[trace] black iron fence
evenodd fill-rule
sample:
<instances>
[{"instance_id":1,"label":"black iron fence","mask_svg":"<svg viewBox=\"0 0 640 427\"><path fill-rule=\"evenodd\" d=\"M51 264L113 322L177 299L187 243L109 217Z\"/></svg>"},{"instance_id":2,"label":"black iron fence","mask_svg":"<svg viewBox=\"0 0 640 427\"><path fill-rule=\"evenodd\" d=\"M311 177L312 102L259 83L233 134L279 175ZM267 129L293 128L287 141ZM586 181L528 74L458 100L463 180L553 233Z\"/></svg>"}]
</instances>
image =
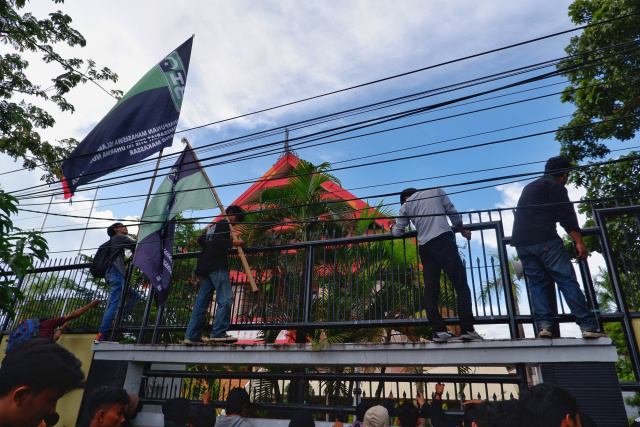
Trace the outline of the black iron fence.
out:
<instances>
[{"instance_id":1,"label":"black iron fence","mask_svg":"<svg viewBox=\"0 0 640 427\"><path fill-rule=\"evenodd\" d=\"M262 368L258 371L230 372L218 367L189 367L186 371L146 370L141 388L141 401L146 404L159 404L168 399L179 397L186 397L194 401L201 400L207 391L211 396L211 404L223 409L228 392L235 387L244 388L250 394L252 411L266 413L273 418L289 419L294 411L304 408L319 414L338 416L346 422L346 416L354 414L356 405L363 400L393 408L405 401L415 402L417 395L430 396L435 389L435 384L440 383L445 385L444 401L449 412L462 411L462 402L471 399L496 401L517 398L520 378L505 369L503 374L451 373L424 372L421 368L412 368L413 372L383 372L378 368L366 373L356 372L357 368L303 370L303 372L286 372L276 369Z\"/></svg>"},{"instance_id":2,"label":"black iron fence","mask_svg":"<svg viewBox=\"0 0 640 427\"><path fill-rule=\"evenodd\" d=\"M260 331L259 338L272 343L281 331L286 331L298 341L332 342L384 341L401 334L411 340L427 339L432 335L423 308L423 281L415 236L411 232L400 238L378 233L354 237L334 238L319 236L312 240L290 243L271 241L245 250L259 290L252 293L236 255L230 255L230 273L235 295L231 331ZM595 226L585 229L584 234L605 256L606 272L592 271L591 261L579 263L579 278L591 307L602 324L612 331L620 356L619 370L624 390L640 391L640 358L634 331L635 322L640 322L640 261L640 206L594 209ZM484 212L467 216L468 227L474 234L470 242L457 236L457 240L474 300L474 312L480 332L505 338L534 337L534 331L526 280L517 281L509 264L508 239L504 235L500 212ZM44 262L18 282L26 298L17 303L17 317L13 320L1 316L3 334L8 333L17 322L32 317L55 317L64 315L96 298L102 299L101 308L94 309L71 324L71 332L97 332L109 293L103 281L93 279L88 273L88 263L73 259ZM179 342L184 335L200 280L193 272L198 252L177 252L174 257L172 292L165 306L158 310L145 277L136 268L129 271L128 286L140 295L141 299L129 316L119 315L113 332L119 340L127 339L142 343L162 343ZM457 319L454 290L443 275L440 308L447 324L456 325ZM569 324L575 320L562 300L558 297L558 324ZM212 301L208 325L215 314L216 306Z\"/></svg>"}]
</instances>

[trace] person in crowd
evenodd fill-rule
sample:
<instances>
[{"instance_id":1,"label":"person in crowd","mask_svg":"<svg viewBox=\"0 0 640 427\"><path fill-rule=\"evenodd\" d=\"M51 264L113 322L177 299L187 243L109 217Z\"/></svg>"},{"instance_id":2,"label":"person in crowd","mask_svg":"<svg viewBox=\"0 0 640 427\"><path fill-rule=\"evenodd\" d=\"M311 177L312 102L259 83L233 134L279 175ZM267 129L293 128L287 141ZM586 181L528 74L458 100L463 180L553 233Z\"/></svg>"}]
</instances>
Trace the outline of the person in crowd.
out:
<instances>
[{"instance_id":1,"label":"person in crowd","mask_svg":"<svg viewBox=\"0 0 640 427\"><path fill-rule=\"evenodd\" d=\"M124 423L126 419L125 415L130 402L130 398L126 390L118 387L102 386L93 391L90 396L87 404L90 422L88 427L121 427Z\"/></svg>"},{"instance_id":2,"label":"person in crowd","mask_svg":"<svg viewBox=\"0 0 640 427\"><path fill-rule=\"evenodd\" d=\"M435 391L432 397L432 403L430 406L419 392L417 396L416 401L420 411L419 410L421 418L430 418L433 427L455 427L458 425L455 419L445 413L442 407L442 398L445 388L444 384L438 383L435 387Z\"/></svg>"},{"instance_id":3,"label":"person in crowd","mask_svg":"<svg viewBox=\"0 0 640 427\"><path fill-rule=\"evenodd\" d=\"M418 427L421 425L421 421L419 413L418 408L409 401L404 401L397 410L398 426L407 427Z\"/></svg>"},{"instance_id":4,"label":"person in crowd","mask_svg":"<svg viewBox=\"0 0 640 427\"><path fill-rule=\"evenodd\" d=\"M115 323L115 319L124 299L125 301L123 315L128 316L141 297L134 289L128 289L126 296L124 294L126 269L125 268L125 249L135 251L136 241L127 236L129 230L122 223L116 222L107 228L107 233L110 238L110 264L105 274L105 280L110 290L109 300L107 306L99 332L95 339L96 344L105 342L109 342L109 335Z\"/></svg>"},{"instance_id":5,"label":"person in crowd","mask_svg":"<svg viewBox=\"0 0 640 427\"><path fill-rule=\"evenodd\" d=\"M46 415L41 422L38 427L51 427L55 426L58 422L60 418L59 414L57 412L53 412Z\"/></svg>"},{"instance_id":6,"label":"person in crowd","mask_svg":"<svg viewBox=\"0 0 640 427\"><path fill-rule=\"evenodd\" d=\"M419 191L413 188L407 188L400 194L401 204L397 220L389 220L394 236L401 236L411 221L418 231L419 252L423 267L423 273L425 285L424 304L428 319L434 331L433 342L445 342L453 339L474 340L483 339L475 330L471 294L467 281L466 271L459 254L454 235L445 217L446 214L462 236L470 241L472 232L463 228L462 219L444 191L438 188ZM457 337L447 330L438 306L441 288L440 279L442 270L446 273L456 291L458 315L460 319L461 335Z\"/></svg>"},{"instance_id":7,"label":"person in crowd","mask_svg":"<svg viewBox=\"0 0 640 427\"><path fill-rule=\"evenodd\" d=\"M289 427L315 427L315 422L312 415L310 411L306 409L303 409L296 412L293 416L289 424Z\"/></svg>"},{"instance_id":8,"label":"person in crowd","mask_svg":"<svg viewBox=\"0 0 640 427\"><path fill-rule=\"evenodd\" d=\"M250 404L250 397L245 389L237 387L229 391L226 402L225 411L226 415L220 415L216 420L216 427L251 427L251 424L244 418Z\"/></svg>"},{"instance_id":9,"label":"person in crowd","mask_svg":"<svg viewBox=\"0 0 640 427\"><path fill-rule=\"evenodd\" d=\"M214 427L216 422L216 417L217 415L216 410L211 403L211 392L207 390L203 395L202 399L203 403L202 405L192 405L190 412L190 421L191 427Z\"/></svg>"},{"instance_id":10,"label":"person in crowd","mask_svg":"<svg viewBox=\"0 0 640 427\"><path fill-rule=\"evenodd\" d=\"M437 383L435 389L431 405L429 405L419 392L416 398L416 403L418 407L421 418L430 418L433 427L456 427L459 425L455 418L445 413L442 407L442 398L445 387L443 384ZM463 404L465 410L462 423L462 426L469 427L487 427L487 422L488 412L491 406L491 402L477 399L464 401Z\"/></svg>"},{"instance_id":11,"label":"person in crowd","mask_svg":"<svg viewBox=\"0 0 640 427\"><path fill-rule=\"evenodd\" d=\"M363 420L363 427L390 427L390 419L388 410L384 406L376 405L368 409L365 414Z\"/></svg>"},{"instance_id":12,"label":"person in crowd","mask_svg":"<svg viewBox=\"0 0 640 427\"><path fill-rule=\"evenodd\" d=\"M226 210L225 218L209 226L196 242L203 248L196 264L195 274L203 277L201 286L195 301L191 318L186 331L184 343L188 345L205 345L205 341L200 337L205 325L205 317L215 290L217 306L210 341L222 343L237 343L237 338L227 334L230 324L231 311L234 300L234 296L228 272L227 253L231 247L244 246L244 241L231 239L229 223L242 222L244 213L241 207L231 204Z\"/></svg>"},{"instance_id":13,"label":"person in crowd","mask_svg":"<svg viewBox=\"0 0 640 427\"><path fill-rule=\"evenodd\" d=\"M558 221L574 241L578 260L587 260L588 252L583 241L575 210L569 198L566 186L572 164L567 158L559 156L550 158L546 163L544 175L525 186L517 204L510 245L515 247L528 280L534 319L538 329L537 333L539 338L552 338L555 319L552 302L555 297L554 282L556 283L582 332L583 338L609 337L599 329L594 314L589 308L585 297L578 284L570 256L557 232L556 224Z\"/></svg>"},{"instance_id":14,"label":"person in crowd","mask_svg":"<svg viewBox=\"0 0 640 427\"><path fill-rule=\"evenodd\" d=\"M578 414L578 415L580 419L581 427L597 427L597 425L593 419L588 415L581 411ZM633 423L632 422L631 427L633 427Z\"/></svg>"},{"instance_id":15,"label":"person in crowd","mask_svg":"<svg viewBox=\"0 0 640 427\"><path fill-rule=\"evenodd\" d=\"M355 419L353 423L353 427L362 427L364 416L367 410L371 408L373 405L370 401L366 400L362 400L356 407L356 415Z\"/></svg>"},{"instance_id":16,"label":"person in crowd","mask_svg":"<svg viewBox=\"0 0 640 427\"><path fill-rule=\"evenodd\" d=\"M56 318L49 318L29 319L19 325L13 329L8 340L7 351L9 351L18 344L34 337L34 336L26 333L25 327L25 322L29 322L37 328L37 336L57 342L63 332L68 326L68 322L79 317L91 309L99 305L100 300L96 299L89 304L74 311L65 316Z\"/></svg>"},{"instance_id":17,"label":"person in crowd","mask_svg":"<svg viewBox=\"0 0 640 427\"><path fill-rule=\"evenodd\" d=\"M493 427L521 427L523 422L523 411L521 403L515 399L496 402L489 407L487 423L483 424L484 426Z\"/></svg>"},{"instance_id":18,"label":"person in crowd","mask_svg":"<svg viewBox=\"0 0 640 427\"><path fill-rule=\"evenodd\" d=\"M189 427L190 409L190 401L186 398L175 398L165 401L162 405L162 411L164 418L164 425L167 427Z\"/></svg>"},{"instance_id":19,"label":"person in crowd","mask_svg":"<svg viewBox=\"0 0 640 427\"><path fill-rule=\"evenodd\" d=\"M81 362L70 352L49 340L41 338L34 338L18 345L5 356L0 367L0 427L36 427L50 414L55 413L56 405L59 398L69 391L77 388L84 377L81 367Z\"/></svg>"},{"instance_id":20,"label":"person in crowd","mask_svg":"<svg viewBox=\"0 0 640 427\"><path fill-rule=\"evenodd\" d=\"M142 404L139 397L136 394L128 393L129 398L129 402L125 410L125 420L121 427L132 427L133 423L132 424L132 419L140 412L142 408Z\"/></svg>"},{"instance_id":21,"label":"person in crowd","mask_svg":"<svg viewBox=\"0 0 640 427\"><path fill-rule=\"evenodd\" d=\"M533 387L527 388L521 392L519 400L524 410L522 426L569 427L581 427L579 412L579 406L575 398L567 391L561 387L545 383L541 383Z\"/></svg>"}]
</instances>

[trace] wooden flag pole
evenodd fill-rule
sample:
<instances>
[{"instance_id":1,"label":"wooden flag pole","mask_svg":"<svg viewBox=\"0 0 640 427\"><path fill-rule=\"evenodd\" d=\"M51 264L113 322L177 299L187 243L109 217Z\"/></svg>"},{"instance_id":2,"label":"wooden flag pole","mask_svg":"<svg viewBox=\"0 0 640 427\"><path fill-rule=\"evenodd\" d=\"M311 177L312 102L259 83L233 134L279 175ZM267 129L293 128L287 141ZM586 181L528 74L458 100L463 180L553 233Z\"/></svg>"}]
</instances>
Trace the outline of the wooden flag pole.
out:
<instances>
[{"instance_id":1,"label":"wooden flag pole","mask_svg":"<svg viewBox=\"0 0 640 427\"><path fill-rule=\"evenodd\" d=\"M224 218L228 221L228 217L226 213L223 205L205 170L203 168L196 154L191 147L189 142L186 138L182 138L182 142L186 144L203 173L211 190ZM253 292L258 292L258 289L243 250L239 245L237 249L241 261L246 273ZM228 222L232 239L237 240L237 236L234 230L231 222Z\"/></svg>"},{"instance_id":2,"label":"wooden flag pole","mask_svg":"<svg viewBox=\"0 0 640 427\"><path fill-rule=\"evenodd\" d=\"M143 210L143 215L144 215L149 203L152 191L158 171L161 159L163 153L163 149L159 150L159 154L156 166L147 197L145 203Z\"/></svg>"}]
</instances>

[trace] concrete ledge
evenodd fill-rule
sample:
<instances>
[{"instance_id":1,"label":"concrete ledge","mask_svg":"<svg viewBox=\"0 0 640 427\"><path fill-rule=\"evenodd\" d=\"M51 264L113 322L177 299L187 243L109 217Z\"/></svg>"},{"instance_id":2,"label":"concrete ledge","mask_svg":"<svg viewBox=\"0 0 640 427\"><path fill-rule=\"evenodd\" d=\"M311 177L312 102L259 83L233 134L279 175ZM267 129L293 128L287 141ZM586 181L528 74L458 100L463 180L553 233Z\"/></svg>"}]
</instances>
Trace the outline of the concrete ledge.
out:
<instances>
[{"instance_id":1,"label":"concrete ledge","mask_svg":"<svg viewBox=\"0 0 640 427\"><path fill-rule=\"evenodd\" d=\"M312 344L269 344L186 346L181 344L161 345L146 345L105 343L93 345L94 359L162 363L235 365L274 366L419 366L502 366L520 363L535 365L542 363L585 362L617 362L617 353L611 339L603 338L588 340L577 338L556 339L488 340L482 341L437 343L429 342L407 343L388 343L340 344L314 350Z\"/></svg>"}]
</instances>

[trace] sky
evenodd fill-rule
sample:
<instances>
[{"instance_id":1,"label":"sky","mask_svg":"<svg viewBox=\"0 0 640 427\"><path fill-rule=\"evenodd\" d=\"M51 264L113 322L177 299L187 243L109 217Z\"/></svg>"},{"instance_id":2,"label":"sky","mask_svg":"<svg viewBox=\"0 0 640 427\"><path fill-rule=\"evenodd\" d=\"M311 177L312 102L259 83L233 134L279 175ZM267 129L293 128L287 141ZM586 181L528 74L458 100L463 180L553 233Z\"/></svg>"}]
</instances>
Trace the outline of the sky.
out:
<instances>
[{"instance_id":1,"label":"sky","mask_svg":"<svg viewBox=\"0 0 640 427\"><path fill-rule=\"evenodd\" d=\"M99 67L106 66L119 75L117 84L103 83L104 88L127 91L155 64L189 37L195 36L182 112L173 146L164 153L178 153L183 147L179 139L186 137L202 158L283 140L282 134L215 150L198 149L205 145L381 101L443 87L562 57L572 33L420 72L263 113L191 130L214 122L427 67L523 41L574 28L567 15L568 0L521 1L352 1L193 1L181 4L162 0L132 2L115 0L98 10L92 2L72 0L60 5L43 1L30 3L26 9L41 17L57 8L73 17L73 25L87 40L86 48L56 47L63 55L94 59ZM560 152L552 133L524 139L434 155L438 151L550 131L567 122L573 106L561 103L557 94L567 83L558 78L495 92L474 103L423 114L345 135L350 136L428 120L432 122L408 128L310 148L294 147L298 156L314 163L329 162L336 168L351 167L332 172L346 189L370 203L384 202L397 211L397 196L378 197L410 187L444 186L459 211L514 207L524 183L506 180L490 184L453 185L473 180L542 170L544 160ZM150 180L141 181L97 190L98 198L91 211L95 190L78 189L71 205L57 201L48 212L76 217L48 215L42 225L49 198L22 200L16 226L44 231L53 257L74 257L81 248L89 255L106 239L104 228L116 219L131 219L141 216ZM88 84L75 89L67 98L77 108L74 114L57 112L49 105L57 124L41 134L51 141L72 137L81 140L116 102L96 85ZM259 178L282 154L276 154L205 168L224 204L229 204L250 186L227 184ZM554 70L547 69L441 94L402 105L292 131L291 138L487 90ZM5 191L16 191L40 184L38 171L3 174L0 184ZM30 61L29 78L46 87L58 70L35 55L25 55ZM0 154L0 173L21 168L19 164ZM95 230L66 232L60 230L85 228L89 211L94 218L87 225ZM497 105L544 95L541 99L502 107ZM505 234L510 235L512 219L509 213L505 213ZM155 164L155 158L133 170L151 170ZM583 195L581 189L569 188L572 201ZM352 167L369 161L385 161L371 166ZM593 258L592 270L603 264L601 259ZM214 211L194 214L213 217ZM483 173L467 173L483 169L494 169ZM495 108L471 114L474 109ZM108 176L117 178L122 171Z\"/></svg>"}]
</instances>

